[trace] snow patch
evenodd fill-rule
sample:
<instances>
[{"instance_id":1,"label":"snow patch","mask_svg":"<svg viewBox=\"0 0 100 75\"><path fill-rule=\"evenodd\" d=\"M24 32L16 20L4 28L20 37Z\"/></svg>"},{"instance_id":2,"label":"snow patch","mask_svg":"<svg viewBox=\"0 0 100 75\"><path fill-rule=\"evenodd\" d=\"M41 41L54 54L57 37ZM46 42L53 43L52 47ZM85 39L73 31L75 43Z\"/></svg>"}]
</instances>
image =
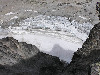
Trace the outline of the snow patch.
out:
<instances>
[{"instance_id":1,"label":"snow patch","mask_svg":"<svg viewBox=\"0 0 100 75\"><path fill-rule=\"evenodd\" d=\"M19 18L17 17L19 16L15 16L13 17L9 20L15 19Z\"/></svg>"},{"instance_id":2,"label":"snow patch","mask_svg":"<svg viewBox=\"0 0 100 75\"><path fill-rule=\"evenodd\" d=\"M16 13L10 12L5 14L7 16L15 14Z\"/></svg>"},{"instance_id":3,"label":"snow patch","mask_svg":"<svg viewBox=\"0 0 100 75\"><path fill-rule=\"evenodd\" d=\"M34 11L36 13L39 11Z\"/></svg>"}]
</instances>

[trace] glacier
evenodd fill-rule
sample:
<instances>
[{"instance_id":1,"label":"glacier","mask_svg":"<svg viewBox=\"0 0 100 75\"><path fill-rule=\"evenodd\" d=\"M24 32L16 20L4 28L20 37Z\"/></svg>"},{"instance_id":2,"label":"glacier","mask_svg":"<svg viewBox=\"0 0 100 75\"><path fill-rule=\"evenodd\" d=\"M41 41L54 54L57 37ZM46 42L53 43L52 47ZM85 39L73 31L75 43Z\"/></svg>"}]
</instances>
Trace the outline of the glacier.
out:
<instances>
[{"instance_id":1,"label":"glacier","mask_svg":"<svg viewBox=\"0 0 100 75\"><path fill-rule=\"evenodd\" d=\"M33 17L35 18L31 17L25 19L20 22L19 21L19 26L14 26L16 27L10 26L8 28L4 29L0 28L1 31L0 32L4 32L6 34L2 34L2 37L0 37L1 38L8 36L13 37L19 41L20 42L26 42L33 45L37 46L40 50L41 51L48 54L59 57L61 61L62 60L65 61L69 63L70 63L74 52L78 50L78 48L81 48L83 43L84 43L84 42L88 37L88 35L93 26L91 23L87 22L85 22L81 24L74 20L72 21L70 21L70 18L58 16L51 16L43 15L39 15L35 17Z\"/></svg>"}]
</instances>

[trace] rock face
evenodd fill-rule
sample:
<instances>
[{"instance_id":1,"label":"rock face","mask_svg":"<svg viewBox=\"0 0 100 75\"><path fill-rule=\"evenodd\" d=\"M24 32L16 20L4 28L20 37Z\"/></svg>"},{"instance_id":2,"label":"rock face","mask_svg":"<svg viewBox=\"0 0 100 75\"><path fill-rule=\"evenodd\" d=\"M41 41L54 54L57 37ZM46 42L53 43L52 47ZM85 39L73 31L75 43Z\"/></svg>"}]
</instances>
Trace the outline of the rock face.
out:
<instances>
[{"instance_id":1,"label":"rock face","mask_svg":"<svg viewBox=\"0 0 100 75\"><path fill-rule=\"evenodd\" d=\"M25 43L26 42L19 42L13 38L11 37L6 37L8 38L4 38L0 40L0 64L5 65L11 65L15 64L20 61L20 60L29 58L37 54L39 51L37 47L33 45Z\"/></svg>"},{"instance_id":2,"label":"rock face","mask_svg":"<svg viewBox=\"0 0 100 75\"><path fill-rule=\"evenodd\" d=\"M95 74L91 74L94 73L90 71L93 71L93 65L91 69L91 65L96 63L100 62L100 23L99 23L97 24L96 24L90 32L89 37L86 41L86 43L85 41L81 49L78 49L78 51L74 53L74 55L72 59L72 61L68 67L67 68L67 72L71 73L73 75L97 75ZM64 74L66 75L66 73Z\"/></svg>"},{"instance_id":3,"label":"rock face","mask_svg":"<svg viewBox=\"0 0 100 75\"><path fill-rule=\"evenodd\" d=\"M37 47L36 47L33 45L28 44L24 42L19 42L13 38L11 37L6 37L8 38L4 38L0 40L0 75L61 75L62 71L63 73L64 67L65 66L59 59L59 58L43 53L38 50Z\"/></svg>"}]
</instances>

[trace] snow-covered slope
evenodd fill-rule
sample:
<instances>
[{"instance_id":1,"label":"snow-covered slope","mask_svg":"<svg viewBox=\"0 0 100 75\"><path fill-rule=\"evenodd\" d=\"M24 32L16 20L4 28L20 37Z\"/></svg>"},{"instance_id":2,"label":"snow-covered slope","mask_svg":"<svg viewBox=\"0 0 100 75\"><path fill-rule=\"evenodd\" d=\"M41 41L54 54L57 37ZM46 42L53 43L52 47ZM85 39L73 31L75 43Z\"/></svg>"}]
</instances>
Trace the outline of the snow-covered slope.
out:
<instances>
[{"instance_id":1,"label":"snow-covered slope","mask_svg":"<svg viewBox=\"0 0 100 75\"><path fill-rule=\"evenodd\" d=\"M24 20L20 22L19 21L19 26L14 27L10 26L9 26L7 30L6 28L8 35L6 36L11 36L20 41L26 42L37 46L40 50L41 51L51 55L59 57L60 59L66 61L66 62L70 62L74 52L79 48L81 48L83 43L86 39L87 37L88 39L88 34L90 30L92 27L92 26L89 22L81 24L80 24L74 20L71 22L70 23L70 18L57 16L52 16L40 15L38 16L37 16L33 18L31 17Z\"/></svg>"}]
</instances>

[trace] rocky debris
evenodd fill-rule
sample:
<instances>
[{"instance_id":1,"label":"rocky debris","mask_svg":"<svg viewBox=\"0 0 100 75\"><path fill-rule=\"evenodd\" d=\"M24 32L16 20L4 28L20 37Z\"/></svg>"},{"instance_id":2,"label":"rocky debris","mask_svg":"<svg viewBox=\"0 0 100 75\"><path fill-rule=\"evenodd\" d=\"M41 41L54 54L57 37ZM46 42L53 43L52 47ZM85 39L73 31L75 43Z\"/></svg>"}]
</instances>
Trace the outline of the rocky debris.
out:
<instances>
[{"instance_id":1,"label":"rocky debris","mask_svg":"<svg viewBox=\"0 0 100 75\"><path fill-rule=\"evenodd\" d=\"M69 72L73 74L71 75L93 75L91 71L91 65L95 63L100 62L100 23L99 23L97 24L96 24L90 32L89 37L84 43L82 47L83 48L78 49L78 51L74 53L74 55L72 59L72 61L68 67L67 66L67 71L66 72L70 71ZM96 75L95 73L94 75Z\"/></svg>"},{"instance_id":2,"label":"rocky debris","mask_svg":"<svg viewBox=\"0 0 100 75\"><path fill-rule=\"evenodd\" d=\"M0 24L1 28L3 28L4 29L9 27L10 26L14 27L19 26L19 23L22 22L23 19L24 21L25 17L19 17L21 18L13 19L8 21L4 21L4 22Z\"/></svg>"},{"instance_id":3,"label":"rocky debris","mask_svg":"<svg viewBox=\"0 0 100 75\"><path fill-rule=\"evenodd\" d=\"M96 2L99 0L8 0L10 1L6 0L2 0L1 2L0 0L0 23L6 22L7 23L8 21L14 19L12 18L16 19L15 15L16 16L19 18L19 19L23 17L25 18L32 17L42 14L41 15L57 16L65 16L69 18L71 18L71 20L76 20L78 22L82 23L87 22L91 22L94 26L94 23L97 23L99 21L97 15L98 17L98 15L95 10L95 8ZM7 14L11 12L12 12L12 14ZM83 18L84 17L86 18Z\"/></svg>"}]
</instances>

